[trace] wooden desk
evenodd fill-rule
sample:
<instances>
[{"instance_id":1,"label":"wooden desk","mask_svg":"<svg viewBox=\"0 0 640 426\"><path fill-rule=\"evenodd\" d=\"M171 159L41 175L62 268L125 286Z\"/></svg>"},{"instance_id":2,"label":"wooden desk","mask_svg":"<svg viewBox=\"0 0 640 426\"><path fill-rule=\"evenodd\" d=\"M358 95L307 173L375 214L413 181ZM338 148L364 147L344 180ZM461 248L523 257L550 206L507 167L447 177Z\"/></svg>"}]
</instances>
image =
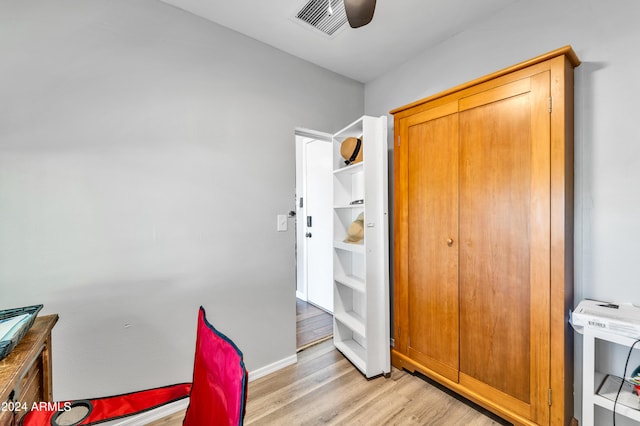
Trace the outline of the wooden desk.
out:
<instances>
[{"instance_id":1,"label":"wooden desk","mask_svg":"<svg viewBox=\"0 0 640 426\"><path fill-rule=\"evenodd\" d=\"M52 387L51 338L51 331L58 319L58 314L37 317L32 327L16 347L7 357L0 361L0 405L0 426L11 426L26 413L25 408L29 409L34 402L45 401L49 402L53 400ZM7 409L19 404L20 408L14 420L14 414ZM15 404L6 404L13 400Z\"/></svg>"}]
</instances>

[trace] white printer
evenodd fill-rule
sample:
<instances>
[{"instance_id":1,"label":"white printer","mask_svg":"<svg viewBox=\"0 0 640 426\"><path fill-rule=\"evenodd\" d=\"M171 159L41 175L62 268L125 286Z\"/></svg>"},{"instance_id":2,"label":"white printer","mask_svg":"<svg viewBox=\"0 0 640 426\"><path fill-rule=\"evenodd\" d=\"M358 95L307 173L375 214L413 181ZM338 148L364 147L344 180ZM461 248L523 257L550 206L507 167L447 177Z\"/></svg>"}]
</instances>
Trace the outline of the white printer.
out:
<instances>
[{"instance_id":1,"label":"white printer","mask_svg":"<svg viewBox=\"0 0 640 426\"><path fill-rule=\"evenodd\" d=\"M640 339L640 308L630 304L617 304L593 300L582 300L571 314L571 324L577 332L582 332L584 327L592 327L604 331L636 339Z\"/></svg>"}]
</instances>

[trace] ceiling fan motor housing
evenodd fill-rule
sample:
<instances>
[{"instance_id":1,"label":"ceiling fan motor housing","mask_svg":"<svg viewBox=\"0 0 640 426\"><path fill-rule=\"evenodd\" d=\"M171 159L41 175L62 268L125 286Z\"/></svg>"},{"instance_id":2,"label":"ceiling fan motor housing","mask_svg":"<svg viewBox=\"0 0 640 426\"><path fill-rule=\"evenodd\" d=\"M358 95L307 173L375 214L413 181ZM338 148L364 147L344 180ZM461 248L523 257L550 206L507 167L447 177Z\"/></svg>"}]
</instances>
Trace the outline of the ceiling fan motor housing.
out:
<instances>
[{"instance_id":1,"label":"ceiling fan motor housing","mask_svg":"<svg viewBox=\"0 0 640 426\"><path fill-rule=\"evenodd\" d=\"M373 17L376 4L376 0L344 0L344 5L348 21L352 28L358 28L370 23Z\"/></svg>"}]
</instances>

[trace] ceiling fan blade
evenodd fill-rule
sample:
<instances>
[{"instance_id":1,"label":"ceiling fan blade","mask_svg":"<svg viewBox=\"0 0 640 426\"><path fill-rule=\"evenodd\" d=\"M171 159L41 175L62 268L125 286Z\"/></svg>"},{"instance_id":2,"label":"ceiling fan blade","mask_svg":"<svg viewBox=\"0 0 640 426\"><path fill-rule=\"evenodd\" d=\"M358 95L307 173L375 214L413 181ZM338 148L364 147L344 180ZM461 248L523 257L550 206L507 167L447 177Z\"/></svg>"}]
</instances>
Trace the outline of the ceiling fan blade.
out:
<instances>
[{"instance_id":1,"label":"ceiling fan blade","mask_svg":"<svg viewBox=\"0 0 640 426\"><path fill-rule=\"evenodd\" d=\"M358 28L370 23L373 17L376 4L376 0L344 0L344 6L348 21L352 28Z\"/></svg>"}]
</instances>

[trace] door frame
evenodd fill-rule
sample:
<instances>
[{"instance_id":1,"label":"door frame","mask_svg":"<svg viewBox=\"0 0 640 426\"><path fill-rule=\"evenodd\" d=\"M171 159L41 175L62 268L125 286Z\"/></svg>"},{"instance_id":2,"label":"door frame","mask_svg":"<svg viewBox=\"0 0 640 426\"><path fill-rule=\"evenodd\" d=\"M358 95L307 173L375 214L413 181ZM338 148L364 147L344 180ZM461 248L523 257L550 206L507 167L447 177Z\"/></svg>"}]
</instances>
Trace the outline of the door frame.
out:
<instances>
[{"instance_id":1,"label":"door frame","mask_svg":"<svg viewBox=\"0 0 640 426\"><path fill-rule=\"evenodd\" d=\"M332 143L334 135L327 133L304 128L295 128L295 161L296 167L295 209L296 214L295 227L296 241L295 248L296 270L296 297L304 301L308 301L308 293L307 272L308 268L307 257L307 239L305 236L305 219L307 215L306 204L306 145L312 141L325 141L328 143Z\"/></svg>"}]
</instances>

